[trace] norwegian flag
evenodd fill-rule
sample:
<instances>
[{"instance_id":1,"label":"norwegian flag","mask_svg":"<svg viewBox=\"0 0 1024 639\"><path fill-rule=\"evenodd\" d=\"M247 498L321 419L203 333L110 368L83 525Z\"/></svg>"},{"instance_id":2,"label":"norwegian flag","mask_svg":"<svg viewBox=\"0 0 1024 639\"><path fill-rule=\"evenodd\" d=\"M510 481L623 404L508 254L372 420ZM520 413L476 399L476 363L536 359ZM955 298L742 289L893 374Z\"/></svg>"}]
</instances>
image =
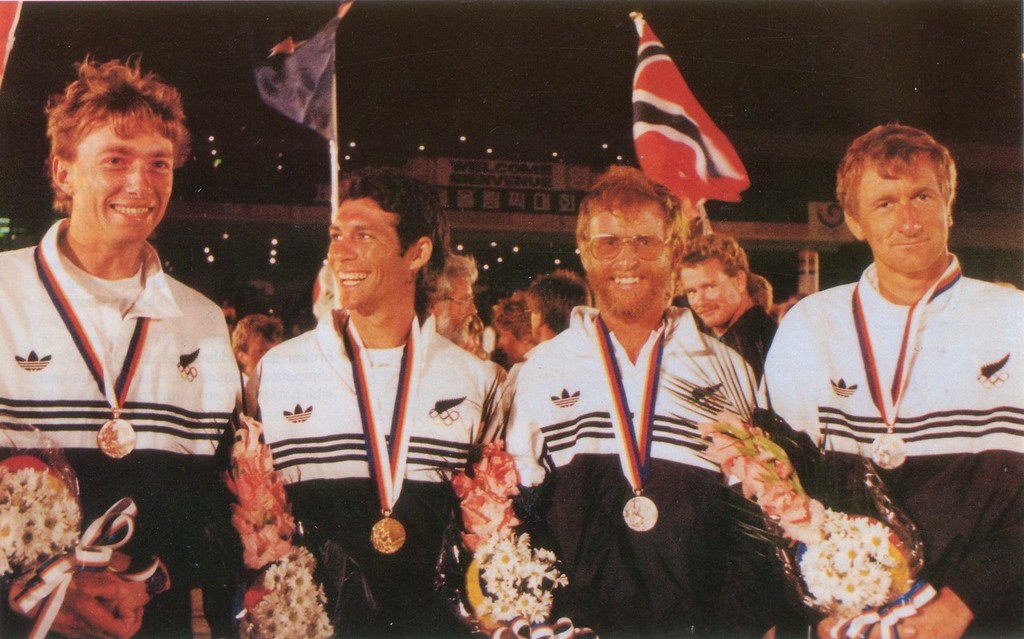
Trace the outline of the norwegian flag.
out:
<instances>
[{"instance_id":1,"label":"norwegian flag","mask_svg":"<svg viewBox=\"0 0 1024 639\"><path fill-rule=\"evenodd\" d=\"M6 63L14 43L14 39L15 29L19 18L22 2L18 2L0 1L0 83L1 85L5 71Z\"/></svg>"},{"instance_id":2,"label":"norwegian flag","mask_svg":"<svg viewBox=\"0 0 1024 639\"><path fill-rule=\"evenodd\" d=\"M642 169L650 178L663 184L679 196L697 203L710 199L732 202L740 202L742 192L750 186L750 180L740 158L728 140L700 105L662 44L640 13L631 13L639 35L638 58L633 87L633 130L636 152Z\"/></svg>"}]
</instances>

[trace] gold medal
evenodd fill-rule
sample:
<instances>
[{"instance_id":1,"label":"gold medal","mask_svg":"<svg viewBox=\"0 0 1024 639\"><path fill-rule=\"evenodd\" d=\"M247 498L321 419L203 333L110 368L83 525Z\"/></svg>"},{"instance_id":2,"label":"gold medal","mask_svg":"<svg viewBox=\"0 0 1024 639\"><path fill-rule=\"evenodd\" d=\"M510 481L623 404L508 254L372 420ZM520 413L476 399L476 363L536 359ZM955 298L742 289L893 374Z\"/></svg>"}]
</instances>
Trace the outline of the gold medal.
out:
<instances>
[{"instance_id":1,"label":"gold medal","mask_svg":"<svg viewBox=\"0 0 1024 639\"><path fill-rule=\"evenodd\" d=\"M126 420L116 417L105 422L97 434L97 444L100 450L108 456L117 459L125 457L134 450L137 439L136 433L131 423Z\"/></svg>"},{"instance_id":2,"label":"gold medal","mask_svg":"<svg viewBox=\"0 0 1024 639\"><path fill-rule=\"evenodd\" d=\"M656 504L650 498L640 495L636 495L627 502L622 512L623 518L628 527L633 530L639 532L645 532L652 529L656 525L659 514Z\"/></svg>"},{"instance_id":3,"label":"gold medal","mask_svg":"<svg viewBox=\"0 0 1024 639\"><path fill-rule=\"evenodd\" d=\"M374 524L371 531L371 541L374 549L383 554L392 554L401 549L405 542L406 536L406 532L404 526L397 520L385 513L385 516Z\"/></svg>"},{"instance_id":4,"label":"gold medal","mask_svg":"<svg viewBox=\"0 0 1024 639\"><path fill-rule=\"evenodd\" d=\"M891 433L886 433L875 439L872 445L872 459L879 467L889 470L897 468L903 464L907 457L904 441L898 436Z\"/></svg>"}]
</instances>

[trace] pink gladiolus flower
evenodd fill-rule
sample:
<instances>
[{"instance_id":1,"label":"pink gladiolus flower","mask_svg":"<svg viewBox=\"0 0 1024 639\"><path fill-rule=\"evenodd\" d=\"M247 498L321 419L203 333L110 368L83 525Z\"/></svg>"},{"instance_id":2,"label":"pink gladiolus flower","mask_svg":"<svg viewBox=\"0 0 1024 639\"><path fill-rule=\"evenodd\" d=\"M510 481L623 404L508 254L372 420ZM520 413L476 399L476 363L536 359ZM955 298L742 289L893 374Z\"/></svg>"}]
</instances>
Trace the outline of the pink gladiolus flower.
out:
<instances>
[{"instance_id":1,"label":"pink gladiolus flower","mask_svg":"<svg viewBox=\"0 0 1024 639\"><path fill-rule=\"evenodd\" d=\"M471 551L475 551L480 543L496 533L519 524L509 502L483 491L475 491L463 500L462 505L463 523L467 532L463 535L464 543Z\"/></svg>"},{"instance_id":2,"label":"pink gladiolus flower","mask_svg":"<svg viewBox=\"0 0 1024 639\"><path fill-rule=\"evenodd\" d=\"M504 451L502 442L491 442L484 447L481 460L474 465L472 478L466 472L453 477L452 484L456 494L461 500L462 517L464 526L463 541L468 549L475 551L480 544L496 533L519 524L512 508L510 497L518 494L519 475L511 455Z\"/></svg>"}]
</instances>

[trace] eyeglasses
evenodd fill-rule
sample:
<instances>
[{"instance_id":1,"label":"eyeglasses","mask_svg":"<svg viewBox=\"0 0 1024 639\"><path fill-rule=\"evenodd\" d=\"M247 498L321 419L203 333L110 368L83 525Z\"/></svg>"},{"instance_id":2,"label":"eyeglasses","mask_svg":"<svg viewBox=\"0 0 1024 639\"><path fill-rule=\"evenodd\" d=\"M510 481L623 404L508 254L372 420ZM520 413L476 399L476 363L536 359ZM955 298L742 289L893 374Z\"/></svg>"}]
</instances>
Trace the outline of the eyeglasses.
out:
<instances>
[{"instance_id":1,"label":"eyeglasses","mask_svg":"<svg viewBox=\"0 0 1024 639\"><path fill-rule=\"evenodd\" d=\"M474 305L476 300L472 297L466 298L460 298L450 296L443 298L443 300L452 302L457 304L464 305Z\"/></svg>"},{"instance_id":2,"label":"eyeglasses","mask_svg":"<svg viewBox=\"0 0 1024 639\"><path fill-rule=\"evenodd\" d=\"M631 244L638 258L645 260L656 260L663 254L666 243L664 239L650 235L638 235L627 238L606 234L593 236L589 242L591 251L596 258L603 261L615 259L621 252L625 245Z\"/></svg>"}]
</instances>

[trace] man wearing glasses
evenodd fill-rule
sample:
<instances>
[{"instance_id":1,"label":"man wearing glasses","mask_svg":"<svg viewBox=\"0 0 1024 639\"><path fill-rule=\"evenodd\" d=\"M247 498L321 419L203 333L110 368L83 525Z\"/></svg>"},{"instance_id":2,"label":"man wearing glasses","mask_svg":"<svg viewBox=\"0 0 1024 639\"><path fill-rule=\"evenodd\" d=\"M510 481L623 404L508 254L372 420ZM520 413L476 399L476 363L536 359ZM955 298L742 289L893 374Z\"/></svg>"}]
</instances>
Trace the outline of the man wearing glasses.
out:
<instances>
[{"instance_id":1,"label":"man wearing glasses","mask_svg":"<svg viewBox=\"0 0 1024 639\"><path fill-rule=\"evenodd\" d=\"M766 609L769 600L768 565L736 529L734 519L738 498L725 487L715 466L703 459L696 425L727 409L746 416L757 397L747 365L737 353L698 331L690 311L669 307L686 227L678 198L631 167L614 167L598 178L581 204L577 228L578 249L598 308L576 307L567 330L534 349L515 382L507 435L508 450L515 456L523 484L539 506L530 515L540 523L535 539L550 539L569 577L569 586L555 592L555 616L564 615L604 636L760 636L771 626Z\"/></svg>"},{"instance_id":2,"label":"man wearing glasses","mask_svg":"<svg viewBox=\"0 0 1024 639\"><path fill-rule=\"evenodd\" d=\"M475 259L471 256L454 254L448 254L443 272L427 274L424 284L428 303L427 312L436 318L437 332L466 350L482 358L487 358L481 343L483 325L476 306L473 287L478 277L478 271Z\"/></svg>"}]
</instances>

